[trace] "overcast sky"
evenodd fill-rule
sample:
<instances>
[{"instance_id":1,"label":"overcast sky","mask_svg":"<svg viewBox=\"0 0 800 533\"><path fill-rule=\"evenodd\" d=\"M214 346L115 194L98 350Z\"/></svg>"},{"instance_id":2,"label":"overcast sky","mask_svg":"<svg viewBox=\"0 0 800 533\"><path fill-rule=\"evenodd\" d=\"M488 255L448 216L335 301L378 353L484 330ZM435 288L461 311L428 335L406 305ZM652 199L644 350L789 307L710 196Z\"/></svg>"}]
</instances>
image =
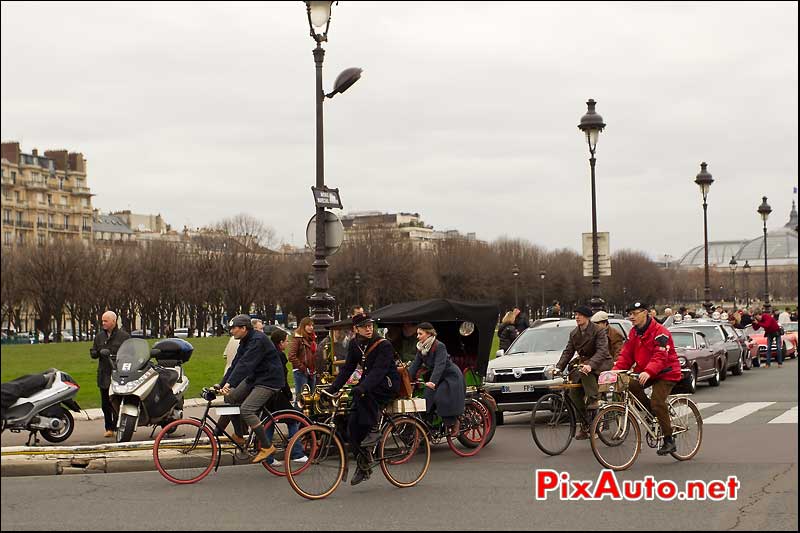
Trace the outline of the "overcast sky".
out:
<instances>
[{"instance_id":1,"label":"overcast sky","mask_svg":"<svg viewBox=\"0 0 800 533\"><path fill-rule=\"evenodd\" d=\"M343 2L334 7L323 73L326 92L342 69L353 66L364 68L363 78L346 93L325 102L326 185L340 188L345 213L366 210L417 212L436 229L476 233L479 239L522 238L549 248L581 249L581 232L592 231L588 148L577 126L591 97L607 125L597 146L598 230L609 231L612 252L625 248L640 249L655 258L680 255L703 239L701 196L693 180L704 160L715 179L709 197L709 239L757 238L762 227L756 209L765 194L774 211L769 226L782 226L788 219L798 175L798 8L796 2L641 2L637 3ZM202 3L2 2L2 141L20 141L23 152L62 148L83 153L88 163L88 184L100 211L128 209L138 213L160 213L174 227L205 225L244 211L264 220L283 241L302 246L313 203L310 188L315 179L314 47L302 2Z\"/></svg>"}]
</instances>

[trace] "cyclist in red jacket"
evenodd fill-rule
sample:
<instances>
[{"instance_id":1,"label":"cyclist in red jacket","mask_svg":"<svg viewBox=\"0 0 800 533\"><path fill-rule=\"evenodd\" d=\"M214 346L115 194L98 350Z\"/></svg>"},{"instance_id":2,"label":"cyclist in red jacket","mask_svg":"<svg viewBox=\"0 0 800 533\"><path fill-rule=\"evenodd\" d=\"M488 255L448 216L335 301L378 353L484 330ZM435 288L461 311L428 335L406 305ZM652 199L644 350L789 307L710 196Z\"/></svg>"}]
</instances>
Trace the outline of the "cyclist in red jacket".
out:
<instances>
[{"instance_id":1,"label":"cyclist in red jacket","mask_svg":"<svg viewBox=\"0 0 800 533\"><path fill-rule=\"evenodd\" d=\"M672 429L666 400L675 384L681 380L681 370L670 332L648 314L648 307L640 302L636 302L627 309L629 316L635 327L630 331L628 340L624 345L612 370L628 370L635 366L639 374L639 380L630 382L629 390L647 409L655 415L664 435L663 443L656 452L661 456L677 450L672 435ZM644 389L652 385L653 389L650 400L644 393Z\"/></svg>"},{"instance_id":2,"label":"cyclist in red jacket","mask_svg":"<svg viewBox=\"0 0 800 533\"><path fill-rule=\"evenodd\" d=\"M782 343L780 331L780 326L770 312L763 312L759 310L754 313L755 319L751 325L755 329L763 328L766 340L766 368L770 367L772 348L774 342L776 349L776 358L779 367L782 367L783 358Z\"/></svg>"}]
</instances>

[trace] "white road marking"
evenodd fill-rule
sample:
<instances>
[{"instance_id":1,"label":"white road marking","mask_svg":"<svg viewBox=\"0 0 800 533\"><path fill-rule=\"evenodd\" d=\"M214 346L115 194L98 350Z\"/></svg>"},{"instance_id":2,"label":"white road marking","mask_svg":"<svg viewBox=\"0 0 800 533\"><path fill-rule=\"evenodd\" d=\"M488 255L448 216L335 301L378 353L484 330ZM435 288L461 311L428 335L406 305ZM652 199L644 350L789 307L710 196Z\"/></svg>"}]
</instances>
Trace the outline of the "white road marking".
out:
<instances>
[{"instance_id":1,"label":"white road marking","mask_svg":"<svg viewBox=\"0 0 800 533\"><path fill-rule=\"evenodd\" d=\"M798 406L795 406L785 412L779 416L775 418L768 423L772 424L798 424Z\"/></svg>"},{"instance_id":2,"label":"white road marking","mask_svg":"<svg viewBox=\"0 0 800 533\"><path fill-rule=\"evenodd\" d=\"M701 410L711 407L715 405L718 405L718 402L699 402L701 403L696 403L696 405L700 411Z\"/></svg>"},{"instance_id":3,"label":"white road marking","mask_svg":"<svg viewBox=\"0 0 800 533\"><path fill-rule=\"evenodd\" d=\"M761 409L774 404L776 402L747 402L726 410L714 415L708 419L704 420L704 424L730 424L751 414Z\"/></svg>"}]
</instances>

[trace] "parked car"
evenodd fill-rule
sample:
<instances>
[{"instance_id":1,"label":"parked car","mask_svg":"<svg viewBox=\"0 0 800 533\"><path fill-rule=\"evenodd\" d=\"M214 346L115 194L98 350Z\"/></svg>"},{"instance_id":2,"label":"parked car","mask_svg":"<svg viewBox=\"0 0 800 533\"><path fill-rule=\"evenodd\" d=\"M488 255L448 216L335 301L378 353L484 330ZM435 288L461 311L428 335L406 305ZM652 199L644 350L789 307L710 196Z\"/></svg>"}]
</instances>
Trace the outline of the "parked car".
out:
<instances>
[{"instance_id":1,"label":"parked car","mask_svg":"<svg viewBox=\"0 0 800 533\"><path fill-rule=\"evenodd\" d=\"M798 345L798 322L794 321L795 322L789 322L783 325L785 333L785 337L792 341L792 342L796 348Z\"/></svg>"},{"instance_id":2,"label":"parked car","mask_svg":"<svg viewBox=\"0 0 800 533\"><path fill-rule=\"evenodd\" d=\"M703 332L710 348L715 349L720 345L725 352L726 361L720 377L723 382L726 378L728 369L737 376L742 374L744 369L744 353L745 349L732 331L734 329L727 324L719 321L700 319L694 319L681 322L681 327ZM730 334L726 328L731 330Z\"/></svg>"},{"instance_id":3,"label":"parked car","mask_svg":"<svg viewBox=\"0 0 800 533\"><path fill-rule=\"evenodd\" d=\"M712 349L703 332L678 326L669 329L670 330L684 377L681 382L681 389L674 392L687 392L694 393L698 382L707 380L710 386L720 386L722 370L725 364L726 353L719 342Z\"/></svg>"},{"instance_id":4,"label":"parked car","mask_svg":"<svg viewBox=\"0 0 800 533\"><path fill-rule=\"evenodd\" d=\"M152 332L149 328L143 336L143 333L141 329L136 329L138 330L134 330L130 333L131 337L140 338L152 338Z\"/></svg>"},{"instance_id":5,"label":"parked car","mask_svg":"<svg viewBox=\"0 0 800 533\"><path fill-rule=\"evenodd\" d=\"M758 347L758 353L760 360L765 361L766 359L766 338L762 330L750 332L750 336L757 345ZM783 351L784 359L790 358L794 358L797 356L796 352L797 350L796 345L789 336L783 335L781 339L783 347ZM775 349L773 345L773 358L775 358Z\"/></svg>"},{"instance_id":6,"label":"parked car","mask_svg":"<svg viewBox=\"0 0 800 533\"><path fill-rule=\"evenodd\" d=\"M549 391L549 386L561 383L560 378L553 379L555 366L568 342L570 333L576 326L575 319L561 319L556 321L547 321L523 331L509 347L507 351L499 350L495 359L489 362L485 382L486 391L495 399L499 411L517 411L531 410L538 399ZM629 320L609 319L609 325L621 331L627 341L629 331L633 326Z\"/></svg>"},{"instance_id":7,"label":"parked car","mask_svg":"<svg viewBox=\"0 0 800 533\"><path fill-rule=\"evenodd\" d=\"M736 328L729 324L723 324L724 329L729 338L735 339L739 344L741 348L743 369L747 370L751 369L753 365L752 358L747 337L742 330Z\"/></svg>"}]
</instances>

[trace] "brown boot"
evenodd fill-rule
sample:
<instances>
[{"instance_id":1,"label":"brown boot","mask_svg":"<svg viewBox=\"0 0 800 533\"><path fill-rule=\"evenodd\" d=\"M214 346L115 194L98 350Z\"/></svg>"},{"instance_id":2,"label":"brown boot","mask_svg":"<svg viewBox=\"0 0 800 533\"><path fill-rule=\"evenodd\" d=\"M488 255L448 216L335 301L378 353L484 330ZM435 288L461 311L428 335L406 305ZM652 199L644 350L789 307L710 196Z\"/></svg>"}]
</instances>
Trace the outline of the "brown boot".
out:
<instances>
[{"instance_id":1,"label":"brown boot","mask_svg":"<svg viewBox=\"0 0 800 533\"><path fill-rule=\"evenodd\" d=\"M246 443L244 437L237 435L235 433L230 436L230 440L235 443L241 447L244 447Z\"/></svg>"},{"instance_id":2,"label":"brown boot","mask_svg":"<svg viewBox=\"0 0 800 533\"><path fill-rule=\"evenodd\" d=\"M585 440L589 439L589 435L587 430L585 427L581 426L578 432L575 437L575 440Z\"/></svg>"},{"instance_id":3,"label":"brown boot","mask_svg":"<svg viewBox=\"0 0 800 533\"><path fill-rule=\"evenodd\" d=\"M269 448L264 448L260 449L256 456L252 459L251 463L254 464L259 463L265 460L276 451L275 447L271 445Z\"/></svg>"}]
</instances>

